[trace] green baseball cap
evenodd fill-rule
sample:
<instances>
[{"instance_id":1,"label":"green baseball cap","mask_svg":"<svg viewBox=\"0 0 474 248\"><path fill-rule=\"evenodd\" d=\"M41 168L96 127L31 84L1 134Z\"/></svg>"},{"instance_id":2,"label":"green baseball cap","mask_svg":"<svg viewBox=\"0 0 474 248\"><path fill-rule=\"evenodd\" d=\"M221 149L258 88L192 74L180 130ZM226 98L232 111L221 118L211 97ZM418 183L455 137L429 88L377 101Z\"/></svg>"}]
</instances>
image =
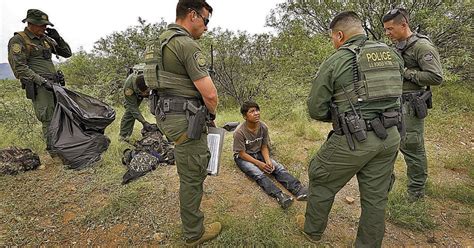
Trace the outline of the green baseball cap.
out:
<instances>
[{"instance_id":1,"label":"green baseball cap","mask_svg":"<svg viewBox=\"0 0 474 248\"><path fill-rule=\"evenodd\" d=\"M48 15L42 11L37 9L29 9L27 12L27 17L21 21L24 23L25 22L31 23L37 25L48 25L55 26L49 21L48 16Z\"/></svg>"}]
</instances>

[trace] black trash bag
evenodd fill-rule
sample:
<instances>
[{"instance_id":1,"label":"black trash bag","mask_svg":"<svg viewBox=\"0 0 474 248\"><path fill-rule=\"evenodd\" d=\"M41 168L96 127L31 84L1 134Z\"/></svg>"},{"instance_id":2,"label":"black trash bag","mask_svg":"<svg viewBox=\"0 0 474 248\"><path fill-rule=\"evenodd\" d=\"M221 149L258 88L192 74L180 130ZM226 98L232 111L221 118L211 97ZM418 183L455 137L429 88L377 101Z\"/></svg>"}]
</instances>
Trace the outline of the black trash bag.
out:
<instances>
[{"instance_id":1,"label":"black trash bag","mask_svg":"<svg viewBox=\"0 0 474 248\"><path fill-rule=\"evenodd\" d=\"M74 169L81 169L89 166L100 159L101 154L108 149L110 141L104 134L105 128L115 120L115 110L105 103L90 96L69 90L58 86L54 86L54 91L56 98L56 104L52 120L48 130L48 140L50 147L52 153L56 154L60 157L67 168Z\"/></svg>"},{"instance_id":2,"label":"black trash bag","mask_svg":"<svg viewBox=\"0 0 474 248\"><path fill-rule=\"evenodd\" d=\"M159 166L171 165L175 163L174 154L174 147L173 143L166 140L158 128L153 123L154 129L147 131L142 129L142 138L134 143L134 149L126 149L123 153L122 164L126 166L128 170L123 177L122 184L126 184L133 180L138 178L157 168Z\"/></svg>"},{"instance_id":3,"label":"black trash bag","mask_svg":"<svg viewBox=\"0 0 474 248\"><path fill-rule=\"evenodd\" d=\"M21 172L25 172L26 171L35 169L41 165L40 157L30 149L23 149L15 147L7 147L9 148L0 149L0 175L15 175Z\"/></svg>"}]
</instances>

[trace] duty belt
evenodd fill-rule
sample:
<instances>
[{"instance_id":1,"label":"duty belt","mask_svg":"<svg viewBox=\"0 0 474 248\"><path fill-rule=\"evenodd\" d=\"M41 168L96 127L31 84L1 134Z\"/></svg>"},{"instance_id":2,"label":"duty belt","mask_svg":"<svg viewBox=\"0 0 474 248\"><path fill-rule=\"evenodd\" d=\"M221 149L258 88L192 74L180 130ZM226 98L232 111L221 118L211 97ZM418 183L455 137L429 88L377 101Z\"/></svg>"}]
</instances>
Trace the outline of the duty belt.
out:
<instances>
[{"instance_id":1,"label":"duty belt","mask_svg":"<svg viewBox=\"0 0 474 248\"><path fill-rule=\"evenodd\" d=\"M161 110L165 113L183 113L185 112L187 108L187 104L191 103L192 104L197 107L202 106L201 102L197 99L193 98L189 99L180 97L170 97L160 96L159 101L159 105Z\"/></svg>"},{"instance_id":2,"label":"duty belt","mask_svg":"<svg viewBox=\"0 0 474 248\"><path fill-rule=\"evenodd\" d=\"M371 124L370 125L370 120L364 120L365 124L365 126L364 130L367 131L373 131L373 128ZM334 131L335 133L339 135L343 135L345 133L342 130L342 128L336 128Z\"/></svg>"},{"instance_id":3,"label":"duty belt","mask_svg":"<svg viewBox=\"0 0 474 248\"><path fill-rule=\"evenodd\" d=\"M415 92L411 92L403 93L402 96L402 100L403 102L410 101L415 97L417 97L423 94L425 92L423 91L413 91Z\"/></svg>"},{"instance_id":4,"label":"duty belt","mask_svg":"<svg viewBox=\"0 0 474 248\"><path fill-rule=\"evenodd\" d=\"M40 73L39 75L44 78L48 80L50 80L56 82L56 74L54 73Z\"/></svg>"},{"instance_id":5,"label":"duty belt","mask_svg":"<svg viewBox=\"0 0 474 248\"><path fill-rule=\"evenodd\" d=\"M374 128L372 126L371 121L374 119L370 120L368 120L364 119L365 125L365 130L368 131L374 131ZM343 135L345 133L342 130L342 128L337 128L333 130L335 131L334 132L339 135ZM393 126L396 126L396 124L391 124L387 126L383 126L387 129ZM377 117L373 119L379 118L380 117Z\"/></svg>"}]
</instances>

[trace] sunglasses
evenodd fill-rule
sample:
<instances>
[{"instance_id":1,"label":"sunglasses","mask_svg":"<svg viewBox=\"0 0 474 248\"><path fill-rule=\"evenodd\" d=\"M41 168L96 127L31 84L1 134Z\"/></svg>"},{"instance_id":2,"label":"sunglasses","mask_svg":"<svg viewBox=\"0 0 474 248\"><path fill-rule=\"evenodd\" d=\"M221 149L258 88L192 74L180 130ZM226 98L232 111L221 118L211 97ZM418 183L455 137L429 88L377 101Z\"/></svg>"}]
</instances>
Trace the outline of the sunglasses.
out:
<instances>
[{"instance_id":1,"label":"sunglasses","mask_svg":"<svg viewBox=\"0 0 474 248\"><path fill-rule=\"evenodd\" d=\"M197 10L191 8L191 10L195 11L199 17L203 20L205 26L207 26L210 20L208 19L210 18L206 18L201 15Z\"/></svg>"},{"instance_id":2,"label":"sunglasses","mask_svg":"<svg viewBox=\"0 0 474 248\"><path fill-rule=\"evenodd\" d=\"M389 14L392 16L401 14L407 23L408 23L408 19L404 13L398 8L395 8L387 12L387 16Z\"/></svg>"}]
</instances>

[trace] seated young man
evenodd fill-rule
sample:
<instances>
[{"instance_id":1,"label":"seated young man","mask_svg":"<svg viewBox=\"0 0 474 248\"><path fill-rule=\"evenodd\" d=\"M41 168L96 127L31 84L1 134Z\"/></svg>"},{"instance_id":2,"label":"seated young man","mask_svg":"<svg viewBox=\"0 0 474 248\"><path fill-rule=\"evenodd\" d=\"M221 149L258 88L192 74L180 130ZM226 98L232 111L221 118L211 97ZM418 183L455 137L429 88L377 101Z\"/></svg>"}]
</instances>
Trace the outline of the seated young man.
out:
<instances>
[{"instance_id":1,"label":"seated young man","mask_svg":"<svg viewBox=\"0 0 474 248\"><path fill-rule=\"evenodd\" d=\"M237 127L234 133L233 152L234 150L234 159L237 165L244 173L257 182L258 185L269 195L275 198L283 209L289 208L293 201L292 197L282 192L272 181L266 174L270 174L296 197L297 201L302 201L306 200L307 194L307 188L302 185L301 182L294 177L279 163L271 158L269 152L269 139L268 128L264 123L260 121L260 109L257 103L248 101L241 106L241 112L245 121Z\"/></svg>"}]
</instances>

